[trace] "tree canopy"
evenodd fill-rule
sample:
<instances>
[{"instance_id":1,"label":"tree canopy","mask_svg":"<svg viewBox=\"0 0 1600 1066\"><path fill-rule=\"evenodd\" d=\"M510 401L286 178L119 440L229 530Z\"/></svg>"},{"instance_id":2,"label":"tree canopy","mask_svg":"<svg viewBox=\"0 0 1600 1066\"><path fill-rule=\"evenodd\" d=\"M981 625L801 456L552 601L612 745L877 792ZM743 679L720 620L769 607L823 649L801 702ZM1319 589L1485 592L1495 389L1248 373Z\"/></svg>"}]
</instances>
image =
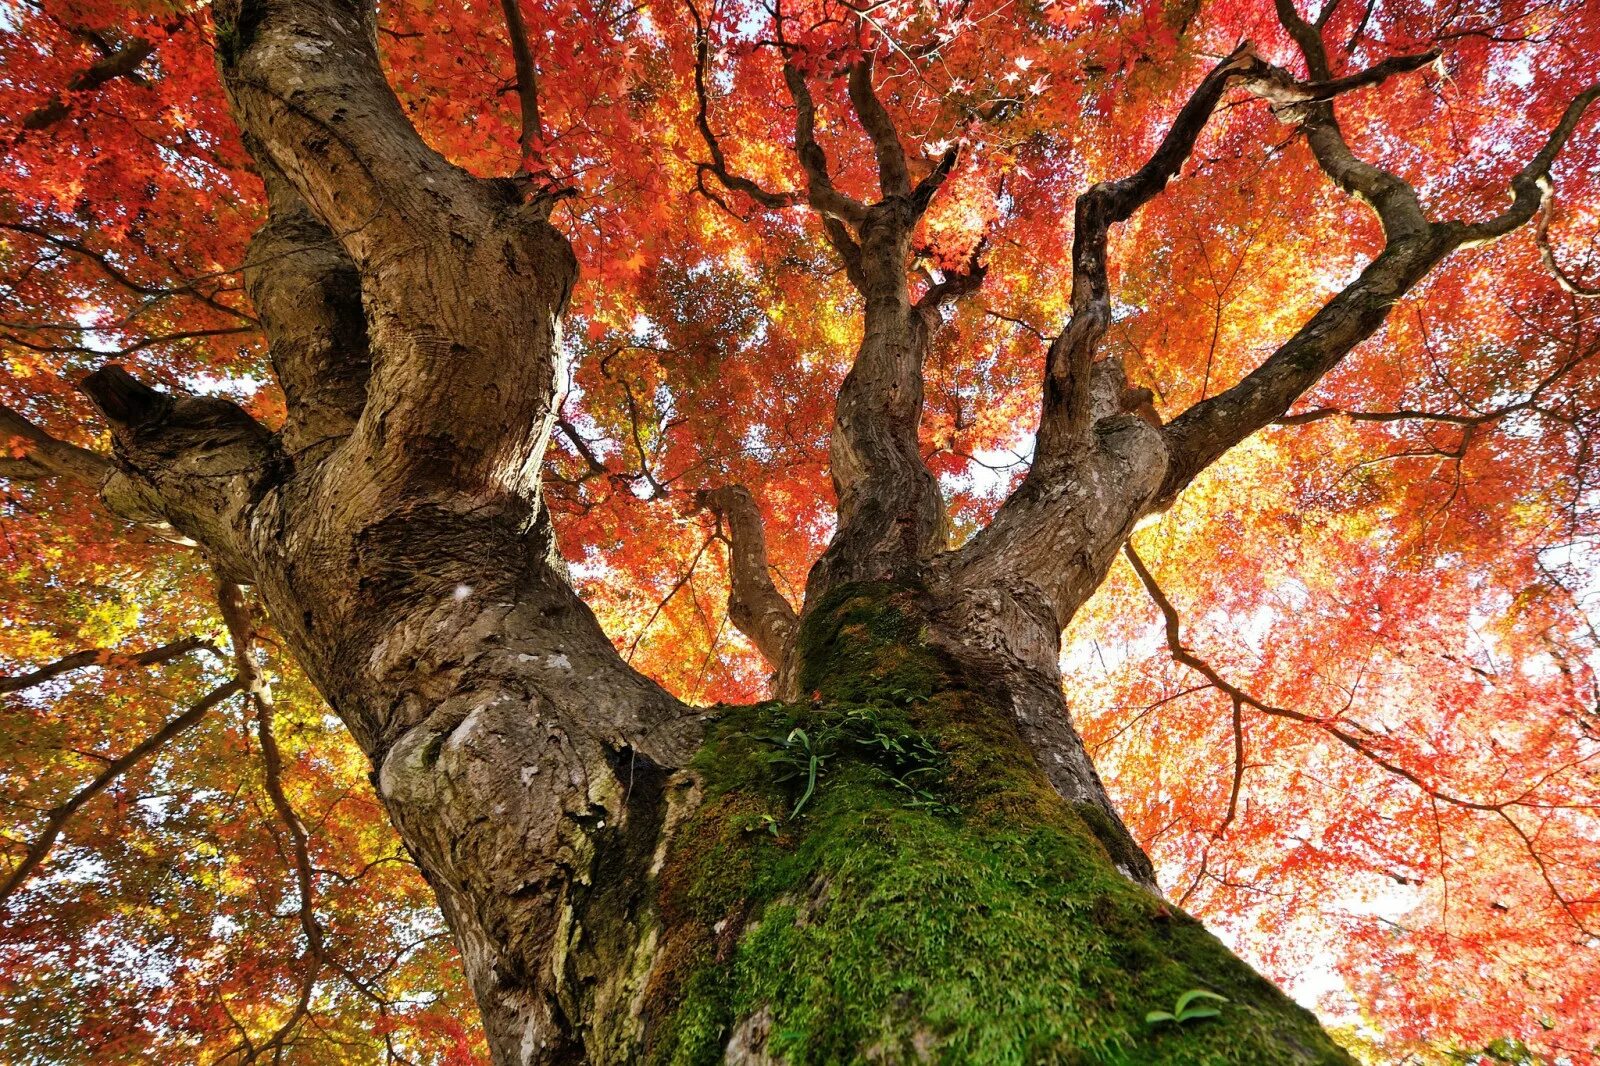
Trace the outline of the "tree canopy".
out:
<instances>
[{"instance_id":1,"label":"tree canopy","mask_svg":"<svg viewBox=\"0 0 1600 1066\"><path fill-rule=\"evenodd\" d=\"M1575 1062L1600 1044L1600 558L1600 318L1600 89L1600 7L1586 0L1332 0L1316 10L1263 0L784 0L403 1L379 6L378 49L404 111L434 150L544 206L578 258L545 494L572 577L627 661L688 703L752 702L770 690L758 628L729 617L740 523L762 523L773 585L793 604L834 529L828 427L861 333L860 250L839 220L881 197L922 197L913 294L934 321L919 442L959 544L1059 445L1039 385L1092 297L1104 304L1097 354L1121 359L1142 414L1205 439L1204 401L1227 394L1423 216L1464 226L1367 340L1271 425L1184 475L1068 629L1063 660L1074 721L1165 891L1377 1056L1514 1047ZM114 516L97 497L110 435L78 384L110 361L152 384L229 397L274 429L286 413L245 277L266 194L227 107L215 57L240 30L202 3L40 0L0 6L0 694L5 919L0 936L0 1056L23 1063L248 1058L286 1047L295 1062L479 1061L472 1006L433 900L367 784L371 767L262 621L241 616L235 589L173 530ZM276 699L244 702L237 649L252 640L265 651ZM1340 170L1307 113L1336 108L1350 165ZM1197 117L1193 150L1159 174L1164 137ZM1080 252L1099 228L1099 280ZM1217 104L1188 115L1199 85Z\"/></svg>"}]
</instances>

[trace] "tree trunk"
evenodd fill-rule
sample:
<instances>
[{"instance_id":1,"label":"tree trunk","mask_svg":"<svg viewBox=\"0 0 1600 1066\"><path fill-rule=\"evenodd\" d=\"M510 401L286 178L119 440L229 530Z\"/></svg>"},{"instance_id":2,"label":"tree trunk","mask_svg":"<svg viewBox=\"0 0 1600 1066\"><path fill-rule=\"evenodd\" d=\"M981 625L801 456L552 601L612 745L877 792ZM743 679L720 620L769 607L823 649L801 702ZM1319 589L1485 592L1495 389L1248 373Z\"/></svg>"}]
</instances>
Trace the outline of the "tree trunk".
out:
<instances>
[{"instance_id":1,"label":"tree trunk","mask_svg":"<svg viewBox=\"0 0 1600 1066\"><path fill-rule=\"evenodd\" d=\"M653 858L649 908L633 917L638 937L651 948L609 976L631 982L627 1013L591 1018L591 1061L732 1062L1346 1062L1315 1021L1153 890L1148 862L1107 806L1097 778L1079 782L1096 799L1066 800L1044 773L1010 710L1015 700L1001 673L980 667L983 652L966 659L942 626L938 596L924 588L862 583L839 587L809 614L798 643L803 700L722 710L688 773L675 776L663 847ZM1217 1019L1180 1025L1144 1020L1196 987L1228 997Z\"/></svg>"}]
</instances>

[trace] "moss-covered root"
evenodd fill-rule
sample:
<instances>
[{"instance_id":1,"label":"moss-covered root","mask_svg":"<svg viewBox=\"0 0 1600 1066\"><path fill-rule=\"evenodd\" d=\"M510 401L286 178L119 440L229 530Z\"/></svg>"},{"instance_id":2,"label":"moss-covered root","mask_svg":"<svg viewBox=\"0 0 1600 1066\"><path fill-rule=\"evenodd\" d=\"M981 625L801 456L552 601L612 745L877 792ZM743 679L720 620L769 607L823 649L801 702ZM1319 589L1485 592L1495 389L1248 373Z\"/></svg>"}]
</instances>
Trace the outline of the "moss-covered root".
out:
<instances>
[{"instance_id":1,"label":"moss-covered root","mask_svg":"<svg viewBox=\"0 0 1600 1066\"><path fill-rule=\"evenodd\" d=\"M800 1063L1349 1063L1310 1015L1232 955L1197 923L1122 877L1093 826L1052 792L999 715L917 639L917 615L898 593L858 588L839 597L809 623L808 687L821 698L802 707L771 705L728 713L700 761L706 800L674 837L661 875L661 949L645 999L646 1056L652 1062L686 1064L734 1061ZM1179 1023L1146 1021L1194 988L1225 996L1217 1016ZM798 817L791 814L810 774L778 779L810 764L795 729L822 740L817 782ZM902 749L943 753L914 784L896 776Z\"/></svg>"}]
</instances>

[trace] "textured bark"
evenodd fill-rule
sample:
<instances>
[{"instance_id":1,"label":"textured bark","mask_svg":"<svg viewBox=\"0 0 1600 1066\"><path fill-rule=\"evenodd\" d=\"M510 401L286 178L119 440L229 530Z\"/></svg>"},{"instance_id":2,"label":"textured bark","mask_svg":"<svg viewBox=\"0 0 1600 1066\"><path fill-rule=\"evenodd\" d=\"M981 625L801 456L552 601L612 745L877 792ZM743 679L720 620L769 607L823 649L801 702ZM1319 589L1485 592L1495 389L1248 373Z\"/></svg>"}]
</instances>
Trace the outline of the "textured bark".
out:
<instances>
[{"instance_id":1,"label":"textured bark","mask_svg":"<svg viewBox=\"0 0 1600 1066\"><path fill-rule=\"evenodd\" d=\"M764 532L754 498L746 487L733 485L703 493L704 503L715 512L724 526L730 553L729 614L735 625L748 636L776 671L787 658L795 636L797 616L793 607L775 585L768 567Z\"/></svg>"},{"instance_id":2,"label":"textured bark","mask_svg":"<svg viewBox=\"0 0 1600 1066\"><path fill-rule=\"evenodd\" d=\"M1159 898L1151 865L1125 831L1070 721L1058 665L1061 631L1099 584L1132 530L1226 449L1278 415L1382 322L1391 304L1454 247L1531 217L1525 198L1575 124L1580 104L1519 181L1509 223L1429 222L1408 186L1350 154L1329 99L1411 66L1331 79L1313 34L1303 42L1314 82L1300 83L1241 48L1208 75L1150 162L1130 178L1093 187L1079 204L1071 318L1053 347L1043 384L1039 462L989 526L957 550L946 550L944 504L919 452L923 362L944 301L982 284L981 263L911 299L910 234L955 160L948 155L916 183L866 61L849 70L849 100L877 158L882 201L864 205L832 187L804 75L787 68L806 193L771 193L729 174L699 94L710 176L765 205L808 204L863 298L864 338L837 401L830 452L840 520L797 612L771 584L753 500L740 488L703 497L726 520L733 554L732 617L773 662L786 703L729 711L715 724L627 666L565 579L538 483L560 367L560 321L577 267L541 196L519 181L478 179L449 164L417 138L381 74L370 7L355 0L218 0L219 59L236 116L267 183L271 210L246 275L290 408L286 427L272 434L227 400L159 394L110 366L83 384L114 432L115 469L4 412L30 471L104 482L108 504L138 521L163 521L197 544L226 580L252 585L297 659L370 759L379 796L438 897L462 953L496 1063L900 1060L964 1054L965 1030L915 1017L913 985L938 967L944 925L859 991L878 1014L790 1047L784 1034L853 993L841 983L807 984L762 948L783 927L847 930L877 917L895 870L861 881L836 860L879 846L913 864L940 846L991 871L956 918L935 897L911 903L908 920L973 922L1028 975L1080 956L1118 960L1073 985L1077 1028L1017 1005L961 967L932 975L939 989L1007 1017L1013 1056L1089 1057L1139 1042L1143 1061L1341 1061L1315 1023ZM1304 130L1329 177L1379 211L1389 244L1363 274L1243 382L1161 427L1115 361L1094 358L1109 317L1105 236L1177 174L1225 87L1236 82L1269 99ZM775 722L837 738L837 770L808 821L772 779ZM1238 997L1238 1024L1148 1045L1141 1014L1186 988L1210 985ZM1058 937L1007 928L1008 907L1027 907L1032 876L1064 914L1093 916ZM859 729L891 730L933 784L908 786L903 765L879 766ZM1117 1003L1090 1003L1096 980L1126 987ZM955 857L939 875L969 876ZM738 879L765 862L773 877Z\"/></svg>"}]
</instances>

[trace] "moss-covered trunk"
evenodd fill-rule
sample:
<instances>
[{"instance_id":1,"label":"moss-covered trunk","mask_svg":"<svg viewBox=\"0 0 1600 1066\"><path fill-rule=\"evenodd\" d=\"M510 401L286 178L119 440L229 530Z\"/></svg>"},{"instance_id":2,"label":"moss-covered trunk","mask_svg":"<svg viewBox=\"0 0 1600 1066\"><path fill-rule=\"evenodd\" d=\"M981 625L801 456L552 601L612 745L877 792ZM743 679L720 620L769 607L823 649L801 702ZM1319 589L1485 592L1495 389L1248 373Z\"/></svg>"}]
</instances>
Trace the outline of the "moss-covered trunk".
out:
<instances>
[{"instance_id":1,"label":"moss-covered trunk","mask_svg":"<svg viewBox=\"0 0 1600 1066\"><path fill-rule=\"evenodd\" d=\"M1038 768L996 691L929 645L919 593L856 585L837 592L812 612L801 638L805 700L725 710L697 762L691 811L675 824L659 861L651 960L637 990L631 1056L649 1062L1260 1063L1348 1061L1310 1015L1232 955L1198 923L1125 875L1131 843L1097 806L1065 802ZM1151 1023L1147 1018L1196 988L1219 994L1214 1017Z\"/></svg>"}]
</instances>

